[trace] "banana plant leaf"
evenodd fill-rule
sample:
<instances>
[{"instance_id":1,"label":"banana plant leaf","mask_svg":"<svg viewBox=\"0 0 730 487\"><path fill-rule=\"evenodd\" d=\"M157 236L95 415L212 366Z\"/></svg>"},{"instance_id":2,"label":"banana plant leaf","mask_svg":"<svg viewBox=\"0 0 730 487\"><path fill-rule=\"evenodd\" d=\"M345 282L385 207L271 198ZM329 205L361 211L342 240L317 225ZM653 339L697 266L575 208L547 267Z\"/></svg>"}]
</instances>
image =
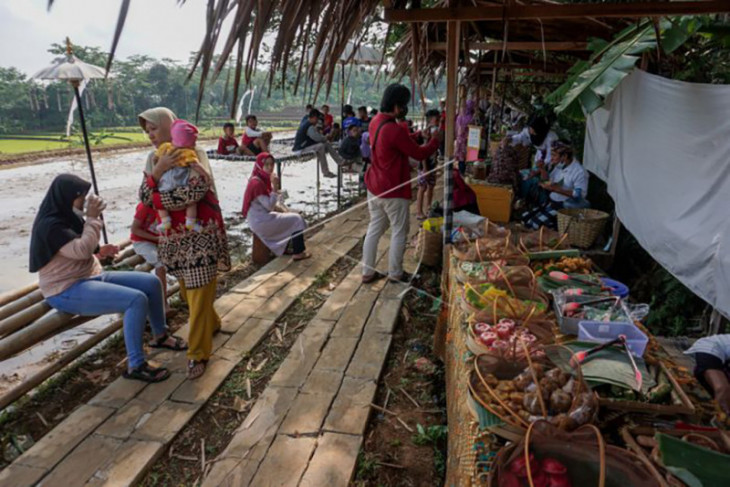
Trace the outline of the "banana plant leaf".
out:
<instances>
[{"instance_id":1,"label":"banana plant leaf","mask_svg":"<svg viewBox=\"0 0 730 487\"><path fill-rule=\"evenodd\" d=\"M703 487L716 487L728 485L727 467L730 461L730 456L693 444L671 436L658 433L655 437L658 442L661 458L665 466L673 468L673 472L677 472L682 479L682 469L687 471L700 482Z\"/></svg>"},{"instance_id":2,"label":"banana plant leaf","mask_svg":"<svg viewBox=\"0 0 730 487\"><path fill-rule=\"evenodd\" d=\"M559 112L563 112L576 103L580 103L586 113L590 113L602 105L604 98L616 88L622 79L630 73L639 59L641 54L656 47L657 43L656 36L653 25L647 22L641 25L635 33L622 41L609 46L597 62L579 75L556 109Z\"/></svg>"}]
</instances>

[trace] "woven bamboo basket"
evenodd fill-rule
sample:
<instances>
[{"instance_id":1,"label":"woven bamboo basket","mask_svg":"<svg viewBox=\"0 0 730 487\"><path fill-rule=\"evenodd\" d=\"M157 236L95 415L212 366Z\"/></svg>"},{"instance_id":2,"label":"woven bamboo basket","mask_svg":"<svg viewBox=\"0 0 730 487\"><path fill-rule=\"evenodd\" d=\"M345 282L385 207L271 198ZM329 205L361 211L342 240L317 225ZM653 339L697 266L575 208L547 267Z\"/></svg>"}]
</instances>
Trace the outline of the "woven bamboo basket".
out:
<instances>
[{"instance_id":1,"label":"woven bamboo basket","mask_svg":"<svg viewBox=\"0 0 730 487\"><path fill-rule=\"evenodd\" d=\"M417 243L417 254L421 263L431 267L437 267L441 265L442 261L442 252L443 248L442 241L442 233L431 232L421 228L419 231Z\"/></svg>"},{"instance_id":2,"label":"woven bamboo basket","mask_svg":"<svg viewBox=\"0 0 730 487\"><path fill-rule=\"evenodd\" d=\"M590 248L603 230L610 215L602 211L591 209L560 209L557 214L558 229L560 233L567 233L570 244L575 247L582 248Z\"/></svg>"}]
</instances>

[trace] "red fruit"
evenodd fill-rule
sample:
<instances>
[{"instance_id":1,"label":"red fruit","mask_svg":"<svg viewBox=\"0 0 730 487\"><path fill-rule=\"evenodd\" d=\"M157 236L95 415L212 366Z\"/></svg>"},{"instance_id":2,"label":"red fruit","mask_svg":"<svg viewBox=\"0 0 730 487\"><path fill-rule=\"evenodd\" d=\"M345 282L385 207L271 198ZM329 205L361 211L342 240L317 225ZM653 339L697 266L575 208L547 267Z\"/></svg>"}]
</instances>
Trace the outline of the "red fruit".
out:
<instances>
[{"instance_id":1,"label":"red fruit","mask_svg":"<svg viewBox=\"0 0 730 487\"><path fill-rule=\"evenodd\" d=\"M536 473L535 470L532 470L532 475L533 483L534 487L549 487L550 480L548 474L542 471Z\"/></svg>"},{"instance_id":2,"label":"red fruit","mask_svg":"<svg viewBox=\"0 0 730 487\"><path fill-rule=\"evenodd\" d=\"M489 331L482 333L479 337L480 341L486 346L492 346L494 342L498 339L498 335L493 332Z\"/></svg>"},{"instance_id":3,"label":"red fruit","mask_svg":"<svg viewBox=\"0 0 730 487\"><path fill-rule=\"evenodd\" d=\"M541 463L542 469L547 473L553 475L563 475L567 473L567 467L559 461L555 459L551 458L544 458Z\"/></svg>"},{"instance_id":4,"label":"red fruit","mask_svg":"<svg viewBox=\"0 0 730 487\"><path fill-rule=\"evenodd\" d=\"M474 326L475 331L479 334L491 331L492 326L486 323L476 323Z\"/></svg>"},{"instance_id":5,"label":"red fruit","mask_svg":"<svg viewBox=\"0 0 730 487\"><path fill-rule=\"evenodd\" d=\"M516 325L516 324L513 320L505 318L502 318L498 323L498 325L503 325L508 326L512 329L514 329Z\"/></svg>"},{"instance_id":6,"label":"red fruit","mask_svg":"<svg viewBox=\"0 0 730 487\"><path fill-rule=\"evenodd\" d=\"M509 466L509 470L518 477L523 478L527 476L527 463L525 459L524 455L520 455L511 462ZM531 471L533 475L535 475L539 466L532 453L530 453L529 458Z\"/></svg>"},{"instance_id":7,"label":"red fruit","mask_svg":"<svg viewBox=\"0 0 730 487\"><path fill-rule=\"evenodd\" d=\"M497 351L501 352L507 350L511 348L509 343L507 341L501 340L497 340L492 343L491 347Z\"/></svg>"},{"instance_id":8,"label":"red fruit","mask_svg":"<svg viewBox=\"0 0 730 487\"><path fill-rule=\"evenodd\" d=\"M522 487L519 480L512 472L504 471L499 476L498 483L498 487Z\"/></svg>"},{"instance_id":9,"label":"red fruit","mask_svg":"<svg viewBox=\"0 0 730 487\"><path fill-rule=\"evenodd\" d=\"M549 475L549 482L548 487L572 487L572 484L567 474L560 474L558 475Z\"/></svg>"},{"instance_id":10,"label":"red fruit","mask_svg":"<svg viewBox=\"0 0 730 487\"><path fill-rule=\"evenodd\" d=\"M512 329L509 325L499 324L495 327L496 332L500 339L505 340L509 338L512 333Z\"/></svg>"}]
</instances>

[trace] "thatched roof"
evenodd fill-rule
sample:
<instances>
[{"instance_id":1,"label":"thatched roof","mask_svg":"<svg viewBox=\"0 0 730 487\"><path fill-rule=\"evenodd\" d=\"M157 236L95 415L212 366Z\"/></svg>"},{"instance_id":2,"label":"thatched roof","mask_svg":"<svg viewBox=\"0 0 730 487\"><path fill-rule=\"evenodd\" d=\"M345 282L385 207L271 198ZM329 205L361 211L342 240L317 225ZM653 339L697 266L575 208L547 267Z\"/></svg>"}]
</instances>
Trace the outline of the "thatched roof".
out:
<instances>
[{"instance_id":1,"label":"thatched roof","mask_svg":"<svg viewBox=\"0 0 730 487\"><path fill-rule=\"evenodd\" d=\"M640 15L660 15L678 13L727 11L727 0L679 1L643 0L639 3L627 0L441 0L207 0L206 32L192 70L201 68L200 101L209 75L218 76L230 58L235 56L236 72L233 94L237 98L241 80L249 82L257 64L264 35L276 28L274 45L270 53L270 81L296 71L295 87L304 81L316 83L317 91L324 85L329 92L339 59L351 40L356 51L373 23L382 21L387 12L400 12L404 18L418 13L403 10L423 7L457 7L439 12L421 10L421 19L428 17L429 21L412 22L398 28L400 35L397 46L383 46L383 52L394 48L393 60L396 75L413 75L421 82L435 81L441 74L446 59L444 50L433 49L434 44L446 41L446 23L436 15L455 15L456 10L470 10L472 20L462 20L461 43L467 48L471 43L488 41L511 42L534 42L587 41L592 37L608 39ZM550 66L559 72L585 53L564 51L557 53L544 49L504 50L497 55L499 65L526 64L537 68ZM111 64L131 0L123 0L109 60ZM480 66L474 64L466 49L462 53L463 64L469 65L472 73L479 73ZM322 64L306 64L307 53L313 51L313 59L323 59ZM562 10L563 14L541 16L537 11ZM222 24L230 18L233 24L228 32L222 32ZM224 48L219 58L213 57L217 46ZM493 51L479 61L494 60ZM588 11L595 12L600 18L585 16ZM519 10L534 12L529 15L519 15ZM389 35L394 23L387 26ZM48 0L49 9L55 0ZM487 19L483 12L491 12Z\"/></svg>"}]
</instances>

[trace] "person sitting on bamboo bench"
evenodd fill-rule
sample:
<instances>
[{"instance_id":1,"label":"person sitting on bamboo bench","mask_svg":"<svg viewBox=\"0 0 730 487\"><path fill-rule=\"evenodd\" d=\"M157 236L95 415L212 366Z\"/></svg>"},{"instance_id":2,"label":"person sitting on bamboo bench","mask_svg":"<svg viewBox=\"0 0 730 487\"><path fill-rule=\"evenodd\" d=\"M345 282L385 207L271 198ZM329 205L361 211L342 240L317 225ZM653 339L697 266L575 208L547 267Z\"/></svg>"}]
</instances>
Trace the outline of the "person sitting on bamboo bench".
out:
<instances>
[{"instance_id":1,"label":"person sitting on bamboo bench","mask_svg":"<svg viewBox=\"0 0 730 487\"><path fill-rule=\"evenodd\" d=\"M312 153L316 154L323 176L329 178L333 178L337 175L330 171L327 160L328 153L333 158L338 165L342 165L342 159L327 140L327 138L317 129L321 115L318 110L312 108L308 118L301 123L295 136L293 151L296 155L303 154Z\"/></svg>"},{"instance_id":2,"label":"person sitting on bamboo bench","mask_svg":"<svg viewBox=\"0 0 730 487\"><path fill-rule=\"evenodd\" d=\"M295 261L307 259L311 256L306 251L303 234L306 224L302 216L297 213L286 211L282 206L279 180L274 171L275 163L273 156L267 153L263 153L258 155L251 175L245 190L242 213L253 233L278 257L287 253L287 248L291 243L291 253Z\"/></svg>"},{"instance_id":3,"label":"person sitting on bamboo bench","mask_svg":"<svg viewBox=\"0 0 730 487\"><path fill-rule=\"evenodd\" d=\"M104 272L95 254L103 258L115 255L119 251L116 246L107 244L99 247L100 232L103 224L100 216L106 205L100 197L89 195L85 221L82 215L85 200L91 184L74 175L62 174L55 178L41 204L33 224L30 248L30 272L39 272L39 287L48 304L59 311L75 315L94 316L115 313L124 313L123 331L127 355L127 369L124 373L125 378L149 382L163 381L169 377L169 371L162 367L154 367L146 362L143 347L143 331L149 317L154 339L148 345L154 348L165 348L177 351L187 350L187 344L184 340L167 334L162 286L156 275L140 272Z\"/></svg>"}]
</instances>

